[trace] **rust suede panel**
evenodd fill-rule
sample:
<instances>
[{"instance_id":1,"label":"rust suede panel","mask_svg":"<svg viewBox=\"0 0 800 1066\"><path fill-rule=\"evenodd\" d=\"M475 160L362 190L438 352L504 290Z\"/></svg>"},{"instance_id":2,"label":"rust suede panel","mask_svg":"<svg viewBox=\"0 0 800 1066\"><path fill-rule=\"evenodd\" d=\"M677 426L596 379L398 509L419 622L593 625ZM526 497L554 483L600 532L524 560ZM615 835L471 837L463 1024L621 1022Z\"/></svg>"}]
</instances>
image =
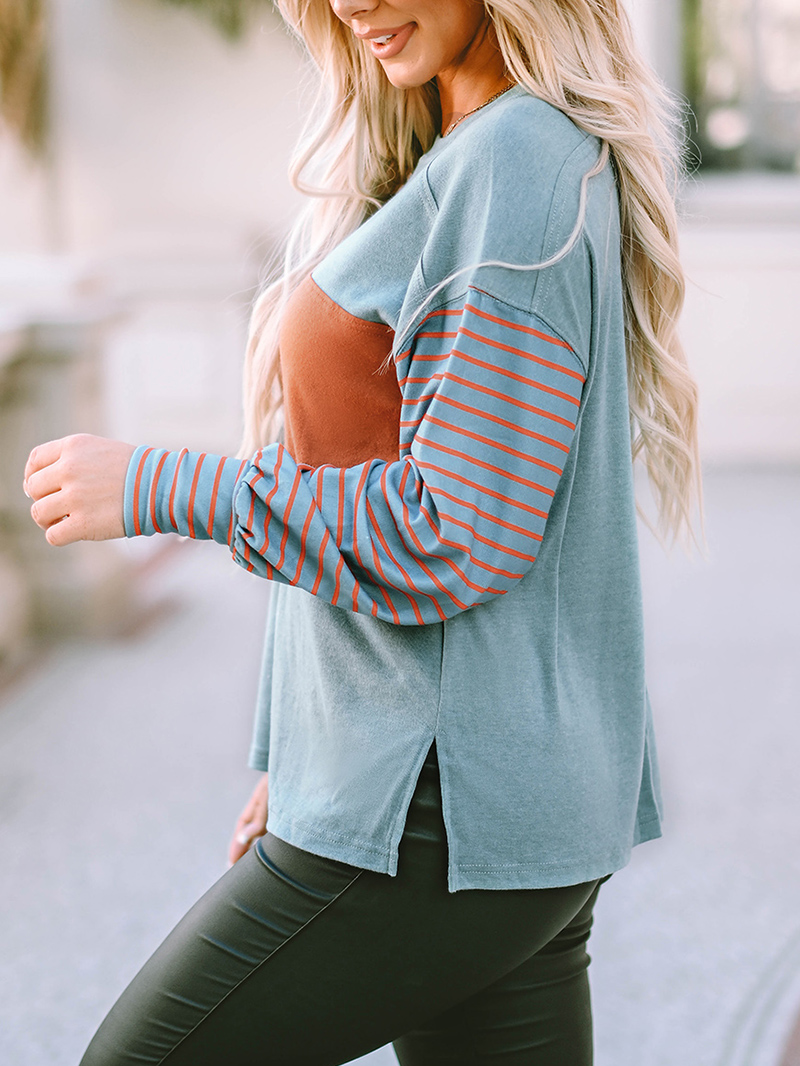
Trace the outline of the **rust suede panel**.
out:
<instances>
[{"instance_id":1,"label":"rust suede panel","mask_svg":"<svg viewBox=\"0 0 800 1066\"><path fill-rule=\"evenodd\" d=\"M280 331L280 360L284 395L285 445L297 462L315 467L325 464L348 468L374 458L397 461L401 394L393 364L381 367L393 346L393 331L387 324L356 318L330 299L309 276L293 293L282 315Z\"/></svg>"}]
</instances>

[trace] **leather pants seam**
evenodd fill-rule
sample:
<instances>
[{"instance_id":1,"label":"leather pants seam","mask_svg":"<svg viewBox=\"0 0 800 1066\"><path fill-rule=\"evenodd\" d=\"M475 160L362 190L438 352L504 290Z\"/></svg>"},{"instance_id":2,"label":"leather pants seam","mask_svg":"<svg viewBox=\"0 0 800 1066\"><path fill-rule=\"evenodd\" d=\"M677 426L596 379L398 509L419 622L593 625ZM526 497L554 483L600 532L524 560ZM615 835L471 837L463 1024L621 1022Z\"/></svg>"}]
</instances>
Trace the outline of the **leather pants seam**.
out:
<instances>
[{"instance_id":1,"label":"leather pants seam","mask_svg":"<svg viewBox=\"0 0 800 1066\"><path fill-rule=\"evenodd\" d=\"M250 979L261 967L296 936L306 928L344 894L358 879L366 871L362 869L331 899L302 924L244 976L216 1003L209 1009L207 1013L188 1030L158 1062L155 1066L162 1066L168 1059L197 1028L210 1018L213 1013L246 981Z\"/></svg>"}]
</instances>

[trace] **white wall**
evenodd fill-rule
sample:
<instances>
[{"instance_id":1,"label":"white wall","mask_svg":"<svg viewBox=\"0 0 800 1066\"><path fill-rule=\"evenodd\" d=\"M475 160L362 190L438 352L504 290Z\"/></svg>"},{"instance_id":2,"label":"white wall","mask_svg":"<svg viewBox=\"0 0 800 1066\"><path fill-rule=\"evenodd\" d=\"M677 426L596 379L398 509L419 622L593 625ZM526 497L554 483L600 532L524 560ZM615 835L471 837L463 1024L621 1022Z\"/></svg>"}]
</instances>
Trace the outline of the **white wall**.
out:
<instances>
[{"instance_id":1,"label":"white wall","mask_svg":"<svg viewBox=\"0 0 800 1066\"><path fill-rule=\"evenodd\" d=\"M682 208L687 215L681 230L681 252L688 285L682 332L701 391L701 440L704 457L710 462L726 464L771 463L800 463L800 352L794 314L800 291L800 176L776 175L716 175L706 177L688 192Z\"/></svg>"},{"instance_id":2,"label":"white wall","mask_svg":"<svg viewBox=\"0 0 800 1066\"><path fill-rule=\"evenodd\" d=\"M6 131L0 131L0 254L39 251L47 249L50 243L50 223L48 175L43 167L34 162Z\"/></svg>"},{"instance_id":3,"label":"white wall","mask_svg":"<svg viewBox=\"0 0 800 1066\"><path fill-rule=\"evenodd\" d=\"M646 61L653 66L666 85L674 91L680 87L680 0L624 0L637 42Z\"/></svg>"},{"instance_id":4,"label":"white wall","mask_svg":"<svg viewBox=\"0 0 800 1066\"><path fill-rule=\"evenodd\" d=\"M51 0L51 48L54 156L48 191L54 195L57 219L43 234L42 179L20 181L0 151L0 245L6 251L67 250L94 254L168 244L207 248L235 233L244 239L283 227L285 215L293 210L298 200L288 183L285 164L298 127L300 65L297 51L269 7L243 43L227 43L202 17L154 0Z\"/></svg>"}]
</instances>

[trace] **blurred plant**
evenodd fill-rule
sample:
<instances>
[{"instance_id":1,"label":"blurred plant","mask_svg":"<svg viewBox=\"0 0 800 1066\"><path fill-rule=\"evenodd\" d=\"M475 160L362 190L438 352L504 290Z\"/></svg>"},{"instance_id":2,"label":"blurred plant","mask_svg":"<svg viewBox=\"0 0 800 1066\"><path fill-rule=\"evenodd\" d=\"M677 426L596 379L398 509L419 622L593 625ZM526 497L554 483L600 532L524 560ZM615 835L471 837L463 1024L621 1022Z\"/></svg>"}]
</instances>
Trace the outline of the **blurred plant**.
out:
<instances>
[{"instance_id":1,"label":"blurred plant","mask_svg":"<svg viewBox=\"0 0 800 1066\"><path fill-rule=\"evenodd\" d=\"M0 0L0 115L5 123L33 154L40 155L44 152L47 128L47 69L45 39L45 0Z\"/></svg>"},{"instance_id":2,"label":"blurred plant","mask_svg":"<svg viewBox=\"0 0 800 1066\"><path fill-rule=\"evenodd\" d=\"M683 27L683 84L697 127L689 131L688 155L697 154L689 161L711 169L757 169L800 170L800 3L796 0L681 0Z\"/></svg>"},{"instance_id":3,"label":"blurred plant","mask_svg":"<svg viewBox=\"0 0 800 1066\"><path fill-rule=\"evenodd\" d=\"M244 33L251 15L255 10L273 6L270 0L163 0L171 5L192 8L210 19L224 35L230 39L237 39Z\"/></svg>"}]
</instances>

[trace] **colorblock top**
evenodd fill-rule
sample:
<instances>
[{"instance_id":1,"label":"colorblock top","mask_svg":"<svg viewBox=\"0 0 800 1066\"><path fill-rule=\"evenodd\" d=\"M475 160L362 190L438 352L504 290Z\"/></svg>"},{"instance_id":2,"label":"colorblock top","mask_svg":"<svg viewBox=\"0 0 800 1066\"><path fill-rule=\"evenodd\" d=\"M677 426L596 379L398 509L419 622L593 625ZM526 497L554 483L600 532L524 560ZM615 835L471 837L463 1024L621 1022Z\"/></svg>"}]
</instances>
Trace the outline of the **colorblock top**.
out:
<instances>
[{"instance_id":1,"label":"colorblock top","mask_svg":"<svg viewBox=\"0 0 800 1066\"><path fill-rule=\"evenodd\" d=\"M294 291L282 315L279 342L284 403L284 443L296 462L316 468L327 464L341 469L377 457L390 462L398 456L398 426L401 416L401 394L391 358L393 331L383 322L371 322L349 314L330 299L310 276Z\"/></svg>"},{"instance_id":2,"label":"colorblock top","mask_svg":"<svg viewBox=\"0 0 800 1066\"><path fill-rule=\"evenodd\" d=\"M450 890L552 887L596 879L626 865L633 845L661 834L659 778L646 685L626 372L618 197L612 162L587 182L584 227L565 255L541 270L512 268L551 259L568 241L578 219L582 179L598 160L601 144L557 109L516 86L435 141L405 185L318 265L287 306L280 334L286 437L245 460L140 446L132 456L124 489L127 536L169 532L226 543L238 565L273 582L250 765L270 771L269 831L299 847L375 871L395 874L406 812L424 757L435 738L440 767Z\"/></svg>"}]
</instances>

